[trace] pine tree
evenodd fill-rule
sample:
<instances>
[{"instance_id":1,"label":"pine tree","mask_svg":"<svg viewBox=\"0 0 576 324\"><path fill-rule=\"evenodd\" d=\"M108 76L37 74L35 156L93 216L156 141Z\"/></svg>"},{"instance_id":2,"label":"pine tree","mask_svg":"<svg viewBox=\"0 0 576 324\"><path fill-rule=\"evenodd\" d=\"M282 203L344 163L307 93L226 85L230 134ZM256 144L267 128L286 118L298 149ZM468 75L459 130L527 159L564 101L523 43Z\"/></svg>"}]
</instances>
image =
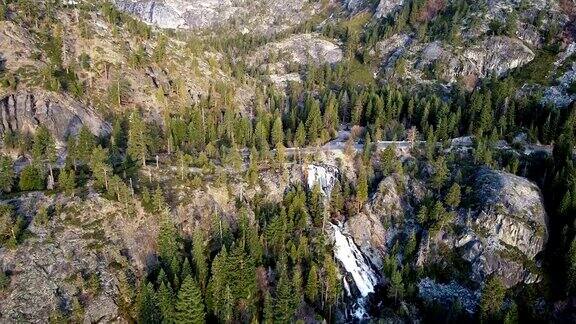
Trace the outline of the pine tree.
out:
<instances>
[{"instance_id":1,"label":"pine tree","mask_svg":"<svg viewBox=\"0 0 576 324\"><path fill-rule=\"evenodd\" d=\"M223 306L220 312L221 318L224 322L228 323L232 321L234 316L235 302L234 295L233 297L232 291L229 285L225 285L224 293L222 297L223 302Z\"/></svg>"},{"instance_id":2,"label":"pine tree","mask_svg":"<svg viewBox=\"0 0 576 324\"><path fill-rule=\"evenodd\" d=\"M193 277L192 267L189 260L187 256L184 256L182 259L182 263L180 275L180 280L182 283L184 279L189 276L189 277Z\"/></svg>"},{"instance_id":3,"label":"pine tree","mask_svg":"<svg viewBox=\"0 0 576 324\"><path fill-rule=\"evenodd\" d=\"M294 138L294 146L299 148L300 147L304 146L306 139L307 135L306 134L306 130L303 123L301 122L300 122L296 130L296 132Z\"/></svg>"},{"instance_id":4,"label":"pine tree","mask_svg":"<svg viewBox=\"0 0 576 324\"><path fill-rule=\"evenodd\" d=\"M263 319L265 324L270 324L274 323L274 306L275 302L273 298L268 290L267 289L264 296L264 300Z\"/></svg>"},{"instance_id":5,"label":"pine tree","mask_svg":"<svg viewBox=\"0 0 576 324\"><path fill-rule=\"evenodd\" d=\"M152 196L152 205L154 210L156 214L160 215L168 210L168 206L165 200L164 194L162 189L158 186L157 186Z\"/></svg>"},{"instance_id":6,"label":"pine tree","mask_svg":"<svg viewBox=\"0 0 576 324\"><path fill-rule=\"evenodd\" d=\"M518 308L515 302L512 302L504 318L503 324L515 324L519 323L519 319Z\"/></svg>"},{"instance_id":7,"label":"pine tree","mask_svg":"<svg viewBox=\"0 0 576 324\"><path fill-rule=\"evenodd\" d=\"M293 297L294 301L293 302L295 306L298 306L303 300L304 296L304 292L303 281L301 265L300 264L296 264L293 269L292 281L293 287Z\"/></svg>"},{"instance_id":8,"label":"pine tree","mask_svg":"<svg viewBox=\"0 0 576 324\"><path fill-rule=\"evenodd\" d=\"M224 295L228 286L229 281L228 274L228 254L225 246L216 256L212 263L210 280L208 284L208 303L209 307L216 316L221 319L224 319L225 315L222 311L225 305Z\"/></svg>"},{"instance_id":9,"label":"pine tree","mask_svg":"<svg viewBox=\"0 0 576 324\"><path fill-rule=\"evenodd\" d=\"M569 249L567 254L566 265L566 277L567 281L566 288L568 293L572 293L576 291L576 237L572 242Z\"/></svg>"},{"instance_id":10,"label":"pine tree","mask_svg":"<svg viewBox=\"0 0 576 324\"><path fill-rule=\"evenodd\" d=\"M317 301L319 292L318 274L318 270L316 264L312 264L309 271L306 286L305 294L307 298L311 303L315 303Z\"/></svg>"},{"instance_id":11,"label":"pine tree","mask_svg":"<svg viewBox=\"0 0 576 324\"><path fill-rule=\"evenodd\" d=\"M318 227L322 225L324 220L324 214L323 197L319 182L314 184L314 185L308 199L308 207L310 215L315 226Z\"/></svg>"},{"instance_id":12,"label":"pine tree","mask_svg":"<svg viewBox=\"0 0 576 324\"><path fill-rule=\"evenodd\" d=\"M443 187L446 180L448 176L449 171L446 165L445 159L443 156L439 156L434 163L434 172L431 179L432 184L435 189L439 191Z\"/></svg>"},{"instance_id":13,"label":"pine tree","mask_svg":"<svg viewBox=\"0 0 576 324\"><path fill-rule=\"evenodd\" d=\"M193 258L198 279L200 283L200 287L202 288L206 287L208 275L208 257L205 245L205 241L203 233L200 229L195 229L193 236Z\"/></svg>"},{"instance_id":14,"label":"pine tree","mask_svg":"<svg viewBox=\"0 0 576 324\"><path fill-rule=\"evenodd\" d=\"M146 134L146 130L144 122L142 118L138 112L134 111L130 114L129 121L128 144L127 152L133 159L141 161L142 166L146 166L146 156L148 152L147 145Z\"/></svg>"},{"instance_id":15,"label":"pine tree","mask_svg":"<svg viewBox=\"0 0 576 324\"><path fill-rule=\"evenodd\" d=\"M142 283L140 289L138 296L138 315L137 315L139 323L161 323L162 319L160 310L158 306L158 301L156 297L152 283Z\"/></svg>"},{"instance_id":16,"label":"pine tree","mask_svg":"<svg viewBox=\"0 0 576 324\"><path fill-rule=\"evenodd\" d=\"M331 314L332 307L337 301L341 291L341 281L338 268L331 256L325 256L324 267L325 279L324 277L325 297L325 302L329 307L329 311Z\"/></svg>"},{"instance_id":17,"label":"pine tree","mask_svg":"<svg viewBox=\"0 0 576 324\"><path fill-rule=\"evenodd\" d=\"M28 165L22 169L20 174L19 185L20 190L24 191L37 190L44 190L44 177L41 171L34 165Z\"/></svg>"},{"instance_id":18,"label":"pine tree","mask_svg":"<svg viewBox=\"0 0 576 324\"><path fill-rule=\"evenodd\" d=\"M390 145L383 150L381 154L381 168L384 175L389 175L400 170L402 166L400 160L396 156L395 149L395 145Z\"/></svg>"},{"instance_id":19,"label":"pine tree","mask_svg":"<svg viewBox=\"0 0 576 324\"><path fill-rule=\"evenodd\" d=\"M253 187L256 183L258 179L258 153L255 147L256 146L252 146L250 153L250 159L249 166L247 172L248 183Z\"/></svg>"},{"instance_id":20,"label":"pine tree","mask_svg":"<svg viewBox=\"0 0 576 324\"><path fill-rule=\"evenodd\" d=\"M246 252L242 244L238 244L233 247L228 258L229 267L234 270L228 272L229 284L237 304L244 306L246 308L240 310L241 313L245 313L252 309L256 300L257 294L256 269L253 260Z\"/></svg>"},{"instance_id":21,"label":"pine tree","mask_svg":"<svg viewBox=\"0 0 576 324\"><path fill-rule=\"evenodd\" d=\"M276 146L280 144L283 144L284 138L284 134L283 129L282 120L280 116L277 116L274 121L272 128L271 135L271 142L273 146Z\"/></svg>"},{"instance_id":22,"label":"pine tree","mask_svg":"<svg viewBox=\"0 0 576 324\"><path fill-rule=\"evenodd\" d=\"M336 181L330 193L330 213L333 215L338 216L344 208L344 199L341 186L340 181Z\"/></svg>"},{"instance_id":23,"label":"pine tree","mask_svg":"<svg viewBox=\"0 0 576 324\"><path fill-rule=\"evenodd\" d=\"M275 319L277 322L284 323L290 322L293 318L295 309L293 291L290 279L287 273L286 265L280 265L280 276L276 290L276 301L274 309L275 313Z\"/></svg>"},{"instance_id":24,"label":"pine tree","mask_svg":"<svg viewBox=\"0 0 576 324\"><path fill-rule=\"evenodd\" d=\"M308 135L307 139L309 144L313 145L317 144L318 139L320 135L322 128L322 122L320 109L319 104L316 100L313 100L307 117L306 123L307 135Z\"/></svg>"},{"instance_id":25,"label":"pine tree","mask_svg":"<svg viewBox=\"0 0 576 324\"><path fill-rule=\"evenodd\" d=\"M56 158L56 149L54 140L48 129L42 125L37 130L35 135L34 142L32 148L32 153L33 159L39 162L47 163L51 163L55 162Z\"/></svg>"},{"instance_id":26,"label":"pine tree","mask_svg":"<svg viewBox=\"0 0 576 324\"><path fill-rule=\"evenodd\" d=\"M97 187L109 189L109 178L111 177L112 169L109 165L108 162L109 159L108 150L101 147L100 145L93 149L89 163L89 167L91 170L96 181Z\"/></svg>"},{"instance_id":27,"label":"pine tree","mask_svg":"<svg viewBox=\"0 0 576 324\"><path fill-rule=\"evenodd\" d=\"M404 285L403 285L401 272L399 270L395 269L392 273L390 279L390 285L388 293L389 298L394 298L394 301L397 302L398 298L402 298L402 297L404 293Z\"/></svg>"},{"instance_id":28,"label":"pine tree","mask_svg":"<svg viewBox=\"0 0 576 324\"><path fill-rule=\"evenodd\" d=\"M168 215L164 215L160 225L157 242L159 255L162 261L167 263L172 257L178 253L178 235L174 226L172 222L168 219Z\"/></svg>"},{"instance_id":29,"label":"pine tree","mask_svg":"<svg viewBox=\"0 0 576 324\"><path fill-rule=\"evenodd\" d=\"M482 295L480 301L480 317L482 321L498 321L500 318L501 309L505 296L506 290L500 279L497 276L493 275L487 281L482 291Z\"/></svg>"},{"instance_id":30,"label":"pine tree","mask_svg":"<svg viewBox=\"0 0 576 324\"><path fill-rule=\"evenodd\" d=\"M11 158L7 156L0 155L0 193L7 193L11 192L14 180L14 172Z\"/></svg>"},{"instance_id":31,"label":"pine tree","mask_svg":"<svg viewBox=\"0 0 576 324\"><path fill-rule=\"evenodd\" d=\"M277 162L279 168L283 168L285 163L286 157L286 150L283 144L282 143L278 143L275 148L276 152L275 156L276 164Z\"/></svg>"},{"instance_id":32,"label":"pine tree","mask_svg":"<svg viewBox=\"0 0 576 324\"><path fill-rule=\"evenodd\" d=\"M169 284L167 284L164 280L160 280L160 285L157 293L158 301L158 306L162 315L163 323L174 323L174 314L175 310L174 305L175 297L173 292Z\"/></svg>"},{"instance_id":33,"label":"pine tree","mask_svg":"<svg viewBox=\"0 0 576 324\"><path fill-rule=\"evenodd\" d=\"M327 101L325 110L324 115L324 125L325 129L329 132L331 136L334 136L337 132L339 124L339 120L337 102L335 95L331 91Z\"/></svg>"},{"instance_id":34,"label":"pine tree","mask_svg":"<svg viewBox=\"0 0 576 324\"><path fill-rule=\"evenodd\" d=\"M96 141L94 136L86 126L83 126L80 130L77 137L76 142L76 155L80 163L87 164L90 160L92 152L96 146Z\"/></svg>"},{"instance_id":35,"label":"pine tree","mask_svg":"<svg viewBox=\"0 0 576 324\"><path fill-rule=\"evenodd\" d=\"M365 168L362 166L360 166L358 178L358 182L356 192L356 198L358 206L358 210L360 210L362 205L367 201L368 197L368 183L367 174Z\"/></svg>"},{"instance_id":36,"label":"pine tree","mask_svg":"<svg viewBox=\"0 0 576 324\"><path fill-rule=\"evenodd\" d=\"M201 292L196 282L188 275L183 281L177 299L175 306L175 323L188 324L201 324L205 322L205 310Z\"/></svg>"},{"instance_id":37,"label":"pine tree","mask_svg":"<svg viewBox=\"0 0 576 324\"><path fill-rule=\"evenodd\" d=\"M70 170L62 169L59 176L58 181L58 185L59 189L69 195L73 195L76 185L75 174L73 170Z\"/></svg>"},{"instance_id":38,"label":"pine tree","mask_svg":"<svg viewBox=\"0 0 576 324\"><path fill-rule=\"evenodd\" d=\"M460 204L461 196L461 190L459 184L455 182L450 188L447 195L446 194L445 203L453 209L457 208Z\"/></svg>"},{"instance_id":39,"label":"pine tree","mask_svg":"<svg viewBox=\"0 0 576 324\"><path fill-rule=\"evenodd\" d=\"M202 151L206 143L206 139L205 136L206 132L201 110L196 108L192 110L191 116L191 120L188 126L188 139L190 143L195 149L197 151Z\"/></svg>"}]
</instances>

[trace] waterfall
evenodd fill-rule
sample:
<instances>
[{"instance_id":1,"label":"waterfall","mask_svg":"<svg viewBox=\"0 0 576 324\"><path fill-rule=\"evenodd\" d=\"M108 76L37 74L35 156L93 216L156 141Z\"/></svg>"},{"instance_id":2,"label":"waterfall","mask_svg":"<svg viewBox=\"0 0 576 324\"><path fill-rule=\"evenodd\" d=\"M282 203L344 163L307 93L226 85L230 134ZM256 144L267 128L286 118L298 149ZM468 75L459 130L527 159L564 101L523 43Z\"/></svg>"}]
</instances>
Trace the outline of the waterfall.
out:
<instances>
[{"instance_id":1,"label":"waterfall","mask_svg":"<svg viewBox=\"0 0 576 324\"><path fill-rule=\"evenodd\" d=\"M350 276L359 293L359 296L354 296L347 278L343 277L344 288L349 298L354 301L352 308L352 315L358 319L365 319L369 318L365 308L366 298L369 294L374 292L379 280L377 275L368 261L348 234L344 232L341 225L330 224L332 228L334 241L334 252L335 258L339 261L343 268ZM329 199L331 191L337 179L338 170L335 167L315 165L309 165L307 169L307 183L309 190L318 182L325 199Z\"/></svg>"},{"instance_id":2,"label":"waterfall","mask_svg":"<svg viewBox=\"0 0 576 324\"><path fill-rule=\"evenodd\" d=\"M337 179L338 170L334 168L326 166L313 165L309 165L307 169L307 184L310 189L317 183L319 183L322 192L325 197L329 197L331 191Z\"/></svg>"},{"instance_id":3,"label":"waterfall","mask_svg":"<svg viewBox=\"0 0 576 324\"><path fill-rule=\"evenodd\" d=\"M367 317L365 306L365 299L369 294L374 292L375 288L378 283L378 277L367 260L358 248L351 237L345 234L340 226L331 224L334 234L334 254L336 258L341 264L346 272L351 276L360 294L353 306L354 314L355 318L362 319ZM349 292L348 282L346 281L345 286Z\"/></svg>"}]
</instances>

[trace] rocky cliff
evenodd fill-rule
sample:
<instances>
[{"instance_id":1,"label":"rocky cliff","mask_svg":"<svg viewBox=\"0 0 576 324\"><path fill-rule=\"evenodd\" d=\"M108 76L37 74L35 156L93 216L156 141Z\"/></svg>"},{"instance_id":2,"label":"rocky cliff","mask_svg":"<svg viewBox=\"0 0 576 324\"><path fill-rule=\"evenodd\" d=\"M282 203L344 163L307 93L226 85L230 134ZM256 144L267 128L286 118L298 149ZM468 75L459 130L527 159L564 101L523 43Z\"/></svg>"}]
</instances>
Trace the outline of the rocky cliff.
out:
<instances>
[{"instance_id":1,"label":"rocky cliff","mask_svg":"<svg viewBox=\"0 0 576 324\"><path fill-rule=\"evenodd\" d=\"M36 91L21 91L10 94L0 99L0 134L7 132L34 133L37 127L41 125L46 126L60 143L64 143L69 134L75 135L84 124L94 134L98 136L104 136L109 134L111 130L111 126L106 122L92 109L84 105L70 97L40 90Z\"/></svg>"},{"instance_id":2,"label":"rocky cliff","mask_svg":"<svg viewBox=\"0 0 576 324\"><path fill-rule=\"evenodd\" d=\"M442 246L448 247L470 266L469 279L481 285L490 274L495 273L502 277L504 284L510 287L522 282L532 283L539 280L536 257L544 248L547 238L547 219L541 194L537 186L526 179L503 172L482 168L476 171L473 182L474 199L476 203L473 207L461 209L454 224L438 233L423 232L416 221L414 208L426 195L426 190L424 185L407 177L392 176L384 178L380 183L376 192L360 213L352 216L345 222L344 227L367 258L378 267L382 266L384 258L396 242L416 233L421 237L415 264L419 266L434 263L442 262Z\"/></svg>"},{"instance_id":3,"label":"rocky cliff","mask_svg":"<svg viewBox=\"0 0 576 324\"><path fill-rule=\"evenodd\" d=\"M254 30L261 32L275 32L300 23L318 10L321 6L302 0L276 1L267 0L259 1L247 1L213 0L208 1L192 0L170 0L166 1L144 0L115 0L116 5L122 10L135 15L147 23L163 28L182 29L196 29L223 26L229 24L236 25L243 34Z\"/></svg>"}]
</instances>

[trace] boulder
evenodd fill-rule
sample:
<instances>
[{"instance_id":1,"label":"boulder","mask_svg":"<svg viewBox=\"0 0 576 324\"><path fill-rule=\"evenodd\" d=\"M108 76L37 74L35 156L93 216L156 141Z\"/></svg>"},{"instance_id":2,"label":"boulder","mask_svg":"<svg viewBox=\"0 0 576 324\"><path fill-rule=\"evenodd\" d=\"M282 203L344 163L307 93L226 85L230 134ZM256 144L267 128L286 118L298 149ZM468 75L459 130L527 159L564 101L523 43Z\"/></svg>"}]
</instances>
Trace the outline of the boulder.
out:
<instances>
[{"instance_id":1,"label":"boulder","mask_svg":"<svg viewBox=\"0 0 576 324\"><path fill-rule=\"evenodd\" d=\"M375 16L376 18L380 18L388 16L388 15L393 13L400 9L403 5L404 4L404 0L381 0L378 5L376 9Z\"/></svg>"},{"instance_id":2,"label":"boulder","mask_svg":"<svg viewBox=\"0 0 576 324\"><path fill-rule=\"evenodd\" d=\"M505 285L510 287L522 282L533 282L538 281L538 271L535 260L536 255L543 250L547 239L547 219L542 196L538 187L527 179L505 172L492 170L488 168L481 168L474 177L473 193L477 204L475 209L461 213L459 225L463 227L461 234L444 240L449 245L459 250L461 257L471 264L471 280L481 284L490 274L495 273L501 277Z\"/></svg>"}]
</instances>

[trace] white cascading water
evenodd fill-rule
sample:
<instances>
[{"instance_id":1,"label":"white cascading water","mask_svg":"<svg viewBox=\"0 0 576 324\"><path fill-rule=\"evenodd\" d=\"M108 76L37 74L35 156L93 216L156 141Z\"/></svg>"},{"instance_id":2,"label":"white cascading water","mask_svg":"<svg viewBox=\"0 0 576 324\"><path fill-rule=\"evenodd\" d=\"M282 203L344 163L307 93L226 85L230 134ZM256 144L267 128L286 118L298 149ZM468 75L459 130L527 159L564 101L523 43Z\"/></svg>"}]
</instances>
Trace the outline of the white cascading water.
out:
<instances>
[{"instance_id":1,"label":"white cascading water","mask_svg":"<svg viewBox=\"0 0 576 324\"><path fill-rule=\"evenodd\" d=\"M307 169L307 185L311 190L315 184L319 183L323 194L325 197L329 197L331 191L336 181L337 177L337 171L331 167L320 166L316 165L309 165Z\"/></svg>"},{"instance_id":2,"label":"white cascading water","mask_svg":"<svg viewBox=\"0 0 576 324\"><path fill-rule=\"evenodd\" d=\"M339 261L346 272L350 274L360 294L353 308L353 315L358 319L365 319L367 315L365 308L365 299L369 294L374 292L375 287L378 282L378 277L367 260L349 235L345 233L340 225L330 224L333 230L334 244L334 252L335 258ZM329 197L337 178L337 169L330 167L315 165L309 165L307 170L308 174L307 179L307 184L310 189L318 182L327 201ZM352 297L350 286L345 276L344 279L344 287L349 297Z\"/></svg>"},{"instance_id":3,"label":"white cascading water","mask_svg":"<svg viewBox=\"0 0 576 324\"><path fill-rule=\"evenodd\" d=\"M337 225L331 224L334 234L334 253L336 258L342 265L352 278L360 294L353 308L353 316L359 319L367 318L367 313L365 309L365 298L371 293L373 293L375 288L378 283L378 277L367 260L358 248L351 237L344 233L341 227ZM345 287L349 286L345 278Z\"/></svg>"}]
</instances>

